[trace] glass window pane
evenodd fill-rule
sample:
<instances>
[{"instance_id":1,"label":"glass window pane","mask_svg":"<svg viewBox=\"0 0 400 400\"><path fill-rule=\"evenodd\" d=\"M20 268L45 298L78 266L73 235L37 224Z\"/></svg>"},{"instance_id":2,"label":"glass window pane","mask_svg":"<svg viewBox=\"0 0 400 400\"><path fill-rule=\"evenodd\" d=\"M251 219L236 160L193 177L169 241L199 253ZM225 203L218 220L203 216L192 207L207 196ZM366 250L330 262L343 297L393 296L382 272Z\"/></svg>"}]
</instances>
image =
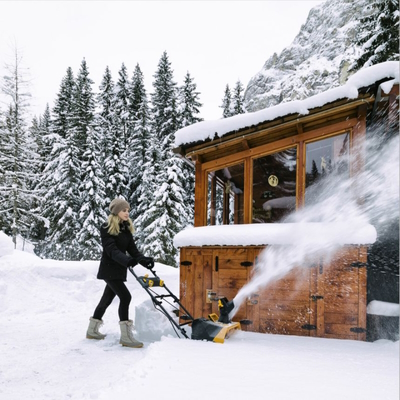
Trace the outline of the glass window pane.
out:
<instances>
[{"instance_id":1,"label":"glass window pane","mask_svg":"<svg viewBox=\"0 0 400 400\"><path fill-rule=\"evenodd\" d=\"M243 198L244 182L244 164L242 163L209 172L208 177L208 184L207 225L238 224L242 224L244 221Z\"/></svg>"},{"instance_id":2,"label":"glass window pane","mask_svg":"<svg viewBox=\"0 0 400 400\"><path fill-rule=\"evenodd\" d=\"M297 148L291 148L273 154L258 158L253 160L253 174L252 197L253 201L252 218L252 223L266 223L277 222L296 209L296 184L297 152Z\"/></svg>"},{"instance_id":3,"label":"glass window pane","mask_svg":"<svg viewBox=\"0 0 400 400\"><path fill-rule=\"evenodd\" d=\"M332 174L344 174L349 175L349 133L343 134L306 144L306 161L305 204L311 204L322 200L321 196L324 196L323 186L326 178Z\"/></svg>"}]
</instances>

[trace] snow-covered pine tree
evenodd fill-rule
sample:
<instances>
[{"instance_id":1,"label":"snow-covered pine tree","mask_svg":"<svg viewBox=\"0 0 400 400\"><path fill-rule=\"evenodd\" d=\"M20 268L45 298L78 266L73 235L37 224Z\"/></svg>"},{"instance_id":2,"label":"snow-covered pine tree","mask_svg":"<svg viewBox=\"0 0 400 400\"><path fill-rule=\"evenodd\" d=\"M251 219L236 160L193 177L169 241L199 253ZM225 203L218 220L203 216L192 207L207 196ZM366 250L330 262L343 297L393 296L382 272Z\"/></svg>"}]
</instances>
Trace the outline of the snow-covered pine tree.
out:
<instances>
[{"instance_id":1,"label":"snow-covered pine tree","mask_svg":"<svg viewBox=\"0 0 400 400\"><path fill-rule=\"evenodd\" d=\"M81 161L78 157L81 153L80 142L76 129L75 98L75 81L70 66L62 82L54 105L51 132L51 143L52 147L51 158L44 171L41 186L46 188L42 204L42 215L49 223L46 240L41 251L41 256L57 259L80 259L75 257L76 249L76 235L80 228L80 224L78 212L81 205L79 190L81 179Z\"/></svg>"},{"instance_id":2,"label":"snow-covered pine tree","mask_svg":"<svg viewBox=\"0 0 400 400\"><path fill-rule=\"evenodd\" d=\"M156 177L161 157L157 139L155 134L150 131L149 136L145 150L144 163L142 169L142 181L136 191L137 201L137 209L134 213L138 215L134 220L134 225L136 229L135 235L138 248L145 254L154 255L161 254L163 250L159 237L159 233L157 228L153 229L153 224L156 219L155 214L157 206L154 205L154 194L157 187Z\"/></svg>"},{"instance_id":3,"label":"snow-covered pine tree","mask_svg":"<svg viewBox=\"0 0 400 400\"><path fill-rule=\"evenodd\" d=\"M377 0L370 6L372 9L371 15L362 19L359 28L360 30L356 44L361 46L362 51L358 59L350 66L349 70L354 71L364 67L368 67L386 61L399 60L399 2L396 0Z\"/></svg>"},{"instance_id":4,"label":"snow-covered pine tree","mask_svg":"<svg viewBox=\"0 0 400 400\"><path fill-rule=\"evenodd\" d=\"M203 120L203 118L199 117L200 109L202 105L199 100L200 93L197 90L197 86L189 72L188 71L184 78L184 82L179 91L179 100L180 128L194 124ZM194 166L189 164L188 162L184 162L182 166L182 170L184 174L183 182L185 195L184 208L185 206L185 214L187 217L187 224L194 224L194 191L195 181Z\"/></svg>"},{"instance_id":5,"label":"snow-covered pine tree","mask_svg":"<svg viewBox=\"0 0 400 400\"><path fill-rule=\"evenodd\" d=\"M131 218L135 221L139 215L139 198L142 192L141 186L143 181L145 158L145 152L150 144L150 127L149 123L150 117L150 113L146 91L144 83L144 77L139 65L137 64L132 78L132 82L130 99L130 110L132 121L132 132L128 139L127 153L126 157L128 161L129 175L129 190L130 196L128 200L131 206ZM141 230L141 226L136 226L139 232Z\"/></svg>"},{"instance_id":6,"label":"snow-covered pine tree","mask_svg":"<svg viewBox=\"0 0 400 400\"><path fill-rule=\"evenodd\" d=\"M113 106L114 112L114 128L112 132L112 160L109 159L106 168L106 174L109 174L107 185L107 190L110 194L111 199L118 196L129 198L128 179L128 161L126 157L126 153L128 138L131 133L131 116L129 107L130 87L126 66L123 62L121 68L118 73L119 77L115 85L114 92Z\"/></svg>"},{"instance_id":7,"label":"snow-covered pine tree","mask_svg":"<svg viewBox=\"0 0 400 400\"><path fill-rule=\"evenodd\" d=\"M124 139L121 134L121 129L119 125L120 118L118 116L115 109L116 102L115 95L116 89L109 68L107 66L100 86L97 101L99 109L97 116L97 128L99 132L99 140L101 140L103 163L103 173L105 185L105 192L107 205L114 198L120 196L126 196L127 190L127 172L126 161L124 156L125 150Z\"/></svg>"},{"instance_id":8,"label":"snow-covered pine tree","mask_svg":"<svg viewBox=\"0 0 400 400\"><path fill-rule=\"evenodd\" d=\"M11 233L10 226L10 219L9 214L10 210L8 209L6 196L7 192L6 190L7 186L6 181L6 161L8 157L7 154L7 133L6 118L0 108L0 224L1 228L5 233L9 234Z\"/></svg>"},{"instance_id":9,"label":"snow-covered pine tree","mask_svg":"<svg viewBox=\"0 0 400 400\"><path fill-rule=\"evenodd\" d=\"M56 98L54 107L52 111L53 116L52 121L52 132L62 138L65 138L68 131L72 129L73 125L74 118L73 113L74 103L74 99L75 81L73 72L71 67L68 67L65 76L62 80L59 92Z\"/></svg>"},{"instance_id":10,"label":"snow-covered pine tree","mask_svg":"<svg viewBox=\"0 0 400 400\"><path fill-rule=\"evenodd\" d=\"M51 148L51 125L52 121L51 120L51 116L49 104L47 104L43 115L39 117L39 127L38 136L36 141L38 146L38 152L40 159L40 175L42 174L47 164L50 160Z\"/></svg>"},{"instance_id":11,"label":"snow-covered pine tree","mask_svg":"<svg viewBox=\"0 0 400 400\"><path fill-rule=\"evenodd\" d=\"M92 131L94 124L95 100L92 87L94 82L89 76L89 72L85 58L83 59L80 66L76 79L74 97L74 107L73 114L75 130L75 137L78 145L80 146L81 153L78 158L81 159L83 154L86 150L85 145L86 147L88 131Z\"/></svg>"},{"instance_id":12,"label":"snow-covered pine tree","mask_svg":"<svg viewBox=\"0 0 400 400\"><path fill-rule=\"evenodd\" d=\"M34 213L32 206L35 196L33 185L35 180L35 166L38 159L35 145L29 134L26 121L30 95L28 81L22 65L22 57L15 48L13 60L10 64L5 65L6 74L1 83L1 90L9 100L9 106L4 123L2 125L0 155L0 169L3 173L0 184L1 188L0 201L0 212L3 223L2 227L5 232L12 235L15 247L18 234L27 239L32 223L40 217Z\"/></svg>"},{"instance_id":13,"label":"snow-covered pine tree","mask_svg":"<svg viewBox=\"0 0 400 400\"><path fill-rule=\"evenodd\" d=\"M81 178L78 191L80 195L80 208L77 213L80 223L80 229L76 234L76 257L80 259L98 259L101 254L101 249L99 227L102 222L106 219L107 215L105 212L106 204L104 181L102 173L101 146L100 136L95 126L95 97L92 88L93 81L89 77L89 72L85 60L83 60L76 81L76 107L75 111L76 117L77 141L82 144L81 150L82 154L79 158L81 161Z\"/></svg>"},{"instance_id":14,"label":"snow-covered pine tree","mask_svg":"<svg viewBox=\"0 0 400 400\"><path fill-rule=\"evenodd\" d=\"M244 94L244 88L240 80L238 80L235 85L234 90L233 88L232 109L232 115L236 115L245 113L244 101L244 97L243 92Z\"/></svg>"},{"instance_id":15,"label":"snow-covered pine tree","mask_svg":"<svg viewBox=\"0 0 400 400\"><path fill-rule=\"evenodd\" d=\"M39 189L39 183L42 177L42 172L44 168L44 164L41 153L43 146L43 138L41 130L42 119L40 115L38 119L35 115L32 120L31 125L29 128L30 136L34 142L35 151L37 155L37 162L31 166L31 171L34 178L32 181L32 185L35 190L36 197L32 202L31 208L36 210L34 212L40 214L41 193ZM44 224L42 220L38 220L31 224L30 229L29 236L33 243L37 245L41 238L43 238L44 233Z\"/></svg>"},{"instance_id":16,"label":"snow-covered pine tree","mask_svg":"<svg viewBox=\"0 0 400 400\"><path fill-rule=\"evenodd\" d=\"M222 100L222 105L220 106L223 110L223 118L227 118L233 115L232 110L232 98L231 91L228 84L227 84L225 88L224 96Z\"/></svg>"},{"instance_id":17,"label":"snow-covered pine tree","mask_svg":"<svg viewBox=\"0 0 400 400\"><path fill-rule=\"evenodd\" d=\"M183 84L180 88L179 93L180 123L180 127L185 127L204 120L199 116L202 105L199 100L200 94L197 90L197 86L189 72L187 72L184 78Z\"/></svg>"},{"instance_id":18,"label":"snow-covered pine tree","mask_svg":"<svg viewBox=\"0 0 400 400\"><path fill-rule=\"evenodd\" d=\"M183 205L185 197L182 181L183 176L182 169L182 160L172 152L172 148L174 140L174 134L178 128L177 97L177 86L173 79L173 71L167 54L165 51L160 59L153 84L154 91L151 95L152 103L152 121L151 126L152 132L155 136L155 142L160 150L160 161L155 163L154 170L156 187L149 208L146 213L142 226L144 238L144 249L149 249L149 253L157 260L174 266L177 252L173 245L173 238L185 225L187 217Z\"/></svg>"}]
</instances>

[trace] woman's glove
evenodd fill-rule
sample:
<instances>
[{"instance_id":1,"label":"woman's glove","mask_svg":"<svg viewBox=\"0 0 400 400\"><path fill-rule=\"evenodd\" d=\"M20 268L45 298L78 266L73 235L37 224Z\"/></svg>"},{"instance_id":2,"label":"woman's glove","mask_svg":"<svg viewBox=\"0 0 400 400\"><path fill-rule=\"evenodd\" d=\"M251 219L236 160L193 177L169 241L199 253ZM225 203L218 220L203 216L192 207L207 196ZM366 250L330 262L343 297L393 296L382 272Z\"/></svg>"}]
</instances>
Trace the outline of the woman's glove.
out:
<instances>
[{"instance_id":1,"label":"woman's glove","mask_svg":"<svg viewBox=\"0 0 400 400\"><path fill-rule=\"evenodd\" d=\"M154 259L152 257L148 257L144 256L139 259L138 260L139 264L140 264L144 267L148 269L152 269L154 266Z\"/></svg>"},{"instance_id":2,"label":"woman's glove","mask_svg":"<svg viewBox=\"0 0 400 400\"><path fill-rule=\"evenodd\" d=\"M137 261L134 259L132 258L128 261L127 266L130 267L135 267L133 266L137 265Z\"/></svg>"}]
</instances>

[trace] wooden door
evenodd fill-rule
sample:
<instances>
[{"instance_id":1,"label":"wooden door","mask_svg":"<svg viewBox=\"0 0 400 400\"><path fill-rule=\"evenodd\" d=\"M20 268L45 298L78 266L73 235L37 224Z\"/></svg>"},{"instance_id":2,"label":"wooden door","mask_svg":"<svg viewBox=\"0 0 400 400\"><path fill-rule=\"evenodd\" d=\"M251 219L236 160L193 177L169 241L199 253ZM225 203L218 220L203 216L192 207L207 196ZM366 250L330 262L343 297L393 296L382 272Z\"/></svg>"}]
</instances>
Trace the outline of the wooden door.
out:
<instances>
[{"instance_id":1,"label":"wooden door","mask_svg":"<svg viewBox=\"0 0 400 400\"><path fill-rule=\"evenodd\" d=\"M226 297L229 301L234 299L238 292L249 280L254 258L253 250L245 247L228 247L224 248L214 249L213 254L212 288L217 298ZM247 312L246 301L240 307L232 320L239 321L247 320ZM214 301L212 304L212 309L213 313L219 314L218 306L218 302ZM244 329L246 329L246 325L243 325Z\"/></svg>"},{"instance_id":2,"label":"wooden door","mask_svg":"<svg viewBox=\"0 0 400 400\"><path fill-rule=\"evenodd\" d=\"M206 291L212 287L211 279L212 275L212 258L213 250L208 248L193 248L189 247L181 249L180 258L181 262L180 269L180 300L182 304L194 318L205 317L211 313L211 304L206 301Z\"/></svg>"},{"instance_id":3,"label":"wooden door","mask_svg":"<svg viewBox=\"0 0 400 400\"><path fill-rule=\"evenodd\" d=\"M316 301L317 305L317 315L318 319L317 328L317 336L324 337L362 340L366 340L366 261L367 254L365 248L352 246L339 251L329 263L325 262L320 269L317 275L317 285L324 290L317 293L319 297Z\"/></svg>"}]
</instances>

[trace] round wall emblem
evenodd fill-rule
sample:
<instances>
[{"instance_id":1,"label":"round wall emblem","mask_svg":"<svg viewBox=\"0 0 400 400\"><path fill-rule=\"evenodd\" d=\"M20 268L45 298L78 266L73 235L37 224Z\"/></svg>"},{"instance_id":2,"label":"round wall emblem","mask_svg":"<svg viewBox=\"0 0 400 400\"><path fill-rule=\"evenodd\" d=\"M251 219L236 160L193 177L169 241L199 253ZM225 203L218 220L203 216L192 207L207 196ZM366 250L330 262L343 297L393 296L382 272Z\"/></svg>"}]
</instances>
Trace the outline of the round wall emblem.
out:
<instances>
[{"instance_id":1,"label":"round wall emblem","mask_svg":"<svg viewBox=\"0 0 400 400\"><path fill-rule=\"evenodd\" d=\"M270 175L268 179L268 183L272 186L275 187L277 186L279 182L278 178L274 175Z\"/></svg>"}]
</instances>

